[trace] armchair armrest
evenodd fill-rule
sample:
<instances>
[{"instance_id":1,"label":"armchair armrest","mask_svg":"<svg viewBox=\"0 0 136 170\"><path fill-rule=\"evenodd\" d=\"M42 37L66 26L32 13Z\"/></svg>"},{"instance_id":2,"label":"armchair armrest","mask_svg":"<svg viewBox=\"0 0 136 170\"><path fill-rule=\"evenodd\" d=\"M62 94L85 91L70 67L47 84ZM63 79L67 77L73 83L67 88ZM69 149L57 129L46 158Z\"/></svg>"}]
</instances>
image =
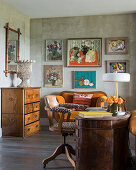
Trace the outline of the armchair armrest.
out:
<instances>
[{"instance_id":1,"label":"armchair armrest","mask_svg":"<svg viewBox=\"0 0 136 170\"><path fill-rule=\"evenodd\" d=\"M96 103L96 107L104 107L105 98L107 98L107 96L102 96L98 98Z\"/></svg>"}]
</instances>

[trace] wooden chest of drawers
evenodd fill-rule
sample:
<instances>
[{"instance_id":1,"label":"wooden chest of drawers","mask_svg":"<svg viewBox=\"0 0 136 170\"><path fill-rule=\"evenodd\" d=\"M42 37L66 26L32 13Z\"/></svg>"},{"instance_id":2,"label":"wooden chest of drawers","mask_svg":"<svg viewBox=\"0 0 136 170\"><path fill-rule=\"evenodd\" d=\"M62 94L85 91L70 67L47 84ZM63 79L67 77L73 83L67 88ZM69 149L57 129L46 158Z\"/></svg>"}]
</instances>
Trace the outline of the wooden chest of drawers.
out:
<instances>
[{"instance_id":1,"label":"wooden chest of drawers","mask_svg":"<svg viewBox=\"0 0 136 170\"><path fill-rule=\"evenodd\" d=\"M2 88L2 134L3 137L9 136L18 137L25 137L30 135L40 130L40 87L32 87L28 88Z\"/></svg>"}]
</instances>

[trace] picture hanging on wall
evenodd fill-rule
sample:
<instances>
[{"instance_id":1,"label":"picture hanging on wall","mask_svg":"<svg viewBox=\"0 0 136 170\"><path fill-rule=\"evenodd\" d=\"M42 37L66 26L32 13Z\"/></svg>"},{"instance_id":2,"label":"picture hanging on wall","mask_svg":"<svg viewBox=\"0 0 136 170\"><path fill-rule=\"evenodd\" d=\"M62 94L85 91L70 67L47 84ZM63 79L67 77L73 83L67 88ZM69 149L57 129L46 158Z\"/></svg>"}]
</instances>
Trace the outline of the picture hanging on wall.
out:
<instances>
[{"instance_id":1,"label":"picture hanging on wall","mask_svg":"<svg viewBox=\"0 0 136 170\"><path fill-rule=\"evenodd\" d=\"M96 88L96 71L75 71L74 74L74 88Z\"/></svg>"},{"instance_id":2,"label":"picture hanging on wall","mask_svg":"<svg viewBox=\"0 0 136 170\"><path fill-rule=\"evenodd\" d=\"M62 40L46 40L46 61L57 61L62 60L63 47Z\"/></svg>"},{"instance_id":3,"label":"picture hanging on wall","mask_svg":"<svg viewBox=\"0 0 136 170\"><path fill-rule=\"evenodd\" d=\"M107 73L115 73L113 72L121 73L125 73L129 72L128 68L129 70L128 66L129 62L128 60L110 60L105 62L107 62Z\"/></svg>"},{"instance_id":4,"label":"picture hanging on wall","mask_svg":"<svg viewBox=\"0 0 136 170\"><path fill-rule=\"evenodd\" d=\"M71 39L67 40L67 66L101 66L102 56L102 39L100 38L88 38L84 39Z\"/></svg>"},{"instance_id":5,"label":"picture hanging on wall","mask_svg":"<svg viewBox=\"0 0 136 170\"><path fill-rule=\"evenodd\" d=\"M45 65L44 68L44 75L45 83L45 87L63 87L63 65Z\"/></svg>"},{"instance_id":6,"label":"picture hanging on wall","mask_svg":"<svg viewBox=\"0 0 136 170\"><path fill-rule=\"evenodd\" d=\"M106 38L106 42L105 53L111 55L109 54L113 55L111 54L116 55L114 54L118 55L123 54L128 54L128 39L127 37L123 38L119 37L121 38L118 37L116 38Z\"/></svg>"},{"instance_id":7,"label":"picture hanging on wall","mask_svg":"<svg viewBox=\"0 0 136 170\"><path fill-rule=\"evenodd\" d=\"M17 59L17 42L14 40L9 40L8 49L8 63L15 62Z\"/></svg>"}]
</instances>

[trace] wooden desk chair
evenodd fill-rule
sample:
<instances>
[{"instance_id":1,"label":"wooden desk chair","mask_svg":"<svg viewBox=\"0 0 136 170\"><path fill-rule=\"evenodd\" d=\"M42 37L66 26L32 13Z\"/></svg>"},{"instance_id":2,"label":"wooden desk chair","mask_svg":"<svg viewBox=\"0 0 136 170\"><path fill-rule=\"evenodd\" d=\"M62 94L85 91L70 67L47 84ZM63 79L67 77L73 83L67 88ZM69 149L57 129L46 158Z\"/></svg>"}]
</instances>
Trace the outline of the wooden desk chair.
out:
<instances>
[{"instance_id":1,"label":"wooden desk chair","mask_svg":"<svg viewBox=\"0 0 136 170\"><path fill-rule=\"evenodd\" d=\"M72 109L68 109L71 107L73 108L73 107L77 108L80 106L77 104L65 104L59 105L58 101L57 100L55 95L49 95L44 97L46 106L45 105L45 109L47 112L48 117L49 121L49 130L51 131L55 131L59 133L57 134L61 134L64 138L64 143L56 148L55 152L49 157L43 160L43 164L45 169L47 163L52 160L56 158L59 155L63 153L64 155L65 153L68 159L71 163L74 168L75 166L75 162L72 157L71 154L75 155L75 151L72 146L66 143L66 137L69 135L73 135L74 132L75 134L75 129L76 127L75 122L71 122L70 120L70 116L72 112ZM55 117L56 122L54 125L54 118ZM63 108L66 106L68 106L68 108ZM59 107L59 106L63 106L64 107Z\"/></svg>"}]
</instances>

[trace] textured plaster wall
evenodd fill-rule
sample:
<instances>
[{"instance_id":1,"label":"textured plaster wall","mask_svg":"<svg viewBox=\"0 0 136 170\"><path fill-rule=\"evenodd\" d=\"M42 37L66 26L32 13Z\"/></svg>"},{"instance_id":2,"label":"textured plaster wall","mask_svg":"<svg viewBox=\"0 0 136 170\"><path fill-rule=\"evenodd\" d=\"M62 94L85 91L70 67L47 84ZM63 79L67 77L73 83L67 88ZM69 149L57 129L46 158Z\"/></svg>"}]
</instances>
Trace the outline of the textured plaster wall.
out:
<instances>
[{"instance_id":1,"label":"textured plaster wall","mask_svg":"<svg viewBox=\"0 0 136 170\"><path fill-rule=\"evenodd\" d=\"M12 28L18 30L16 29L20 28L22 34L20 38L20 58L23 59L29 59L30 57L30 21L29 17L25 16L16 10L2 2L1 0L0 2L0 87L10 87L13 82L14 87L15 86L17 86L20 81L21 80L17 79L16 75L12 75L8 74L8 77L5 77L5 75L3 71L5 70L5 41L6 39L5 34L5 30L4 28L5 24L9 22L9 26ZM0 107L0 113L1 111L1 106ZM1 92L0 90L0 96L1 94ZM0 97L0 101L1 100L1 96ZM1 101L0 102L1 105Z\"/></svg>"},{"instance_id":2,"label":"textured plaster wall","mask_svg":"<svg viewBox=\"0 0 136 170\"><path fill-rule=\"evenodd\" d=\"M35 59L36 63L33 66L33 75L31 80L32 86L41 86L41 117L45 117L43 96L50 94L58 94L64 90L78 90L76 89L72 89L72 71L85 70L96 70L96 89L88 89L90 91L96 90L100 90L106 92L109 96L114 94L114 84L109 82L103 82L102 76L106 71L106 67L105 60L117 60L121 59L130 61L130 65L131 81L130 83L119 83L119 94L127 100L127 105L130 110L136 108L135 103L136 98L134 94L136 94L136 78L135 74L136 70L136 36L136 14L128 14L124 15L112 15L96 16L74 17L57 18L41 19L31 19L30 39L31 43L30 47L31 59ZM91 38L94 37L102 37L102 67L66 67L66 39L73 38ZM44 65L52 65L57 63L57 65L62 64L64 65L64 83L63 88L54 88L44 87ZM105 37L129 37L129 51L128 55L105 55ZM63 54L64 62L46 62L45 57L45 39L60 39L64 40L63 43ZM81 91L88 91L82 88Z\"/></svg>"}]
</instances>

